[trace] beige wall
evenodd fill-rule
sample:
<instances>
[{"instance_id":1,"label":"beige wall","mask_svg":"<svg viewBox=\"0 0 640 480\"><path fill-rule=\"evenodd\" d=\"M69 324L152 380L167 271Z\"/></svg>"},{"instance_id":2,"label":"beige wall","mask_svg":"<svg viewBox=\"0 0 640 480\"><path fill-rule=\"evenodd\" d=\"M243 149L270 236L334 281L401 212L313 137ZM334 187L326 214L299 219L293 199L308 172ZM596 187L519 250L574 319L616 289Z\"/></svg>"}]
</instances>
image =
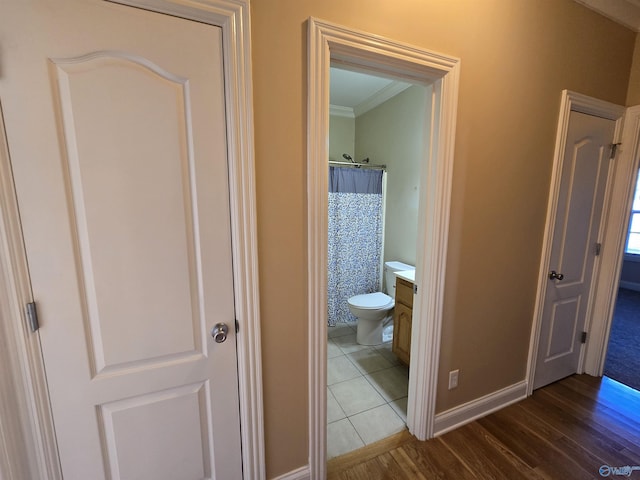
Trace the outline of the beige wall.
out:
<instances>
[{"instance_id":1,"label":"beige wall","mask_svg":"<svg viewBox=\"0 0 640 480\"><path fill-rule=\"evenodd\" d=\"M431 97L426 93L432 91L431 87L413 86L366 113L359 116L356 120L356 153L358 159L369 157L372 164L387 164L387 184L385 204L384 261L398 260L415 266L418 217L420 166L424 156L426 141L424 132L429 128L424 119L428 116L427 100Z\"/></svg>"},{"instance_id":2,"label":"beige wall","mask_svg":"<svg viewBox=\"0 0 640 480\"><path fill-rule=\"evenodd\" d=\"M256 162L267 473L271 478L308 463L307 373L306 138L307 19L311 16L461 58L461 73L451 215L437 407L439 412L524 380L561 89L567 89L624 105L636 35L571 0L541 0L533 2L506 0L398 0L394 2L372 2L368 0L251 0ZM460 368L459 388L446 390L447 371Z\"/></svg>"},{"instance_id":3,"label":"beige wall","mask_svg":"<svg viewBox=\"0 0 640 480\"><path fill-rule=\"evenodd\" d=\"M636 38L632 67L629 83L626 106L633 106L640 105L640 34Z\"/></svg>"}]
</instances>

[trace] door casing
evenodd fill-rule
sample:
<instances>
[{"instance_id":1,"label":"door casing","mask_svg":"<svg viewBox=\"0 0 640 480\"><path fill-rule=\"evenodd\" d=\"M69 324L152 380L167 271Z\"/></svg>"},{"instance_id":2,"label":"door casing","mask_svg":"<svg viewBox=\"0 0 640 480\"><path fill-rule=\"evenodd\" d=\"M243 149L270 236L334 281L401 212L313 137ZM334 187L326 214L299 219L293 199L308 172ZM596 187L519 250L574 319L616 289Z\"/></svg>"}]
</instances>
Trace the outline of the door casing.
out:
<instances>
[{"instance_id":1,"label":"door casing","mask_svg":"<svg viewBox=\"0 0 640 480\"><path fill-rule=\"evenodd\" d=\"M253 124L249 8L249 0L204 0L188 6L178 0L108 0L113 2L167 14L216 26L222 29L231 216L234 298L238 323L237 346L243 472L246 478L265 479L263 414L257 254L253 135ZM8 480L26 478L25 471L31 472L29 476L45 480L62 478L58 460L51 412L48 404L46 380L37 335L28 331L23 308L26 302L32 301L26 259L23 248L19 216L12 183L9 153L4 142L4 128L0 121L0 179L2 183L0 226L0 291L10 304L0 319L10 348L0 353L4 365L10 365L10 375L0 376L0 390L15 393L10 402L0 402L0 412L4 418L26 419L22 426L19 422L0 424L0 449L9 445L25 444L28 450L0 457L0 476ZM14 389L14 379L20 379L20 388Z\"/></svg>"},{"instance_id":2,"label":"door casing","mask_svg":"<svg viewBox=\"0 0 640 480\"><path fill-rule=\"evenodd\" d=\"M309 392L309 453L311 478L326 478L326 455L327 273L327 204L328 178L327 169L329 126L329 68L332 63L341 64L367 72L390 75L412 83L433 85L432 109L424 113L431 117L421 174L416 269L417 294L414 301L407 426L421 441L434 435L436 389L438 369L447 248L460 63L459 59L413 47L378 36L354 30L310 17L308 24L308 110L307 155L308 242Z\"/></svg>"},{"instance_id":3,"label":"door casing","mask_svg":"<svg viewBox=\"0 0 640 480\"><path fill-rule=\"evenodd\" d=\"M599 100L574 92L563 90L556 140L547 215L539 274L527 369L527 395L531 395L542 323L542 316L552 248L553 230L556 220L558 199L560 192L560 183L570 112L575 111L616 121L614 137L616 142L620 141L625 108L611 103ZM601 306L595 299L608 288L602 276L606 263L611 261L611 256L605 257L605 253L616 249L616 246L605 238L605 233L611 226L610 218L612 202L612 193L616 186L614 179L618 178L620 164L614 164L614 175L610 176L606 189L602 221L598 238L602 246L601 256L596 258L591 292L597 292L589 298L585 323L585 331L590 332L593 326L595 314ZM582 348L577 373L587 373L598 375L593 370L585 371L585 363L587 348ZM587 337L587 345L596 344L599 340ZM611 304L611 292L607 302ZM606 297L599 301L607 303Z\"/></svg>"}]
</instances>

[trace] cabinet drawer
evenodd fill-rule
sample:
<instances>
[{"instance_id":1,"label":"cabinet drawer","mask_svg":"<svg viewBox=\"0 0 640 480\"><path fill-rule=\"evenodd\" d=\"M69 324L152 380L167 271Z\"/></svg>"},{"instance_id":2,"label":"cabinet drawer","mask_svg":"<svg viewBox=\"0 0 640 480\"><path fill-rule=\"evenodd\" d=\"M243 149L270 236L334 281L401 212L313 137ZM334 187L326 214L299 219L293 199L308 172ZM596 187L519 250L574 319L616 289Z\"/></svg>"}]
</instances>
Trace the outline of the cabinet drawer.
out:
<instances>
[{"instance_id":1,"label":"cabinet drawer","mask_svg":"<svg viewBox=\"0 0 640 480\"><path fill-rule=\"evenodd\" d=\"M413 303L413 285L412 283L400 278L396 278L396 288L395 297L396 303L402 303L408 306L408 307L412 307Z\"/></svg>"}]
</instances>

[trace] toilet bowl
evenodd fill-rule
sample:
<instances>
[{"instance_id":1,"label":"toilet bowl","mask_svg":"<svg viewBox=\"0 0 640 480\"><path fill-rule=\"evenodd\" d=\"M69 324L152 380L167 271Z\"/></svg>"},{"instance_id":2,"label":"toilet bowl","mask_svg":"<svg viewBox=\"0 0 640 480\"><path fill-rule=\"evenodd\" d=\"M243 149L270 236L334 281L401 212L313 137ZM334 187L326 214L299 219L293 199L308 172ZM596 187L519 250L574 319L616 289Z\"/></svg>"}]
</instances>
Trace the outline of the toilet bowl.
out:
<instances>
[{"instance_id":1,"label":"toilet bowl","mask_svg":"<svg viewBox=\"0 0 640 480\"><path fill-rule=\"evenodd\" d=\"M365 345L377 345L382 343L382 327L389 321L395 303L393 298L381 292L358 295L348 298L349 309L353 315L358 318L356 339L358 344Z\"/></svg>"},{"instance_id":2,"label":"toilet bowl","mask_svg":"<svg viewBox=\"0 0 640 480\"><path fill-rule=\"evenodd\" d=\"M382 343L382 330L392 319L392 313L395 302L395 272L415 269L415 267L396 261L385 262L384 268L387 294L379 292L357 295L349 298L348 303L349 309L352 314L357 317L357 333L356 340L358 344L365 345L378 345Z\"/></svg>"}]
</instances>

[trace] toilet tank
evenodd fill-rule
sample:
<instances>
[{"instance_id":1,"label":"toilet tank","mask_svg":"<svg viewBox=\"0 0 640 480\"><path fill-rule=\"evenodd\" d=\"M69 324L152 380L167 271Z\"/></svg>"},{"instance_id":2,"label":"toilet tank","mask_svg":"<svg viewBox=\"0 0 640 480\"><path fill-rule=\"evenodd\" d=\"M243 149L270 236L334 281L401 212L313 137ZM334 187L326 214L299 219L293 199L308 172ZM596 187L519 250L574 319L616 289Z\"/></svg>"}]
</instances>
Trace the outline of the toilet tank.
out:
<instances>
[{"instance_id":1,"label":"toilet tank","mask_svg":"<svg viewBox=\"0 0 640 480\"><path fill-rule=\"evenodd\" d=\"M384 263L384 267L386 287L386 293L393 298L395 298L395 281L396 279L395 272L402 271L411 270L415 270L415 267L398 261L389 261Z\"/></svg>"}]
</instances>

